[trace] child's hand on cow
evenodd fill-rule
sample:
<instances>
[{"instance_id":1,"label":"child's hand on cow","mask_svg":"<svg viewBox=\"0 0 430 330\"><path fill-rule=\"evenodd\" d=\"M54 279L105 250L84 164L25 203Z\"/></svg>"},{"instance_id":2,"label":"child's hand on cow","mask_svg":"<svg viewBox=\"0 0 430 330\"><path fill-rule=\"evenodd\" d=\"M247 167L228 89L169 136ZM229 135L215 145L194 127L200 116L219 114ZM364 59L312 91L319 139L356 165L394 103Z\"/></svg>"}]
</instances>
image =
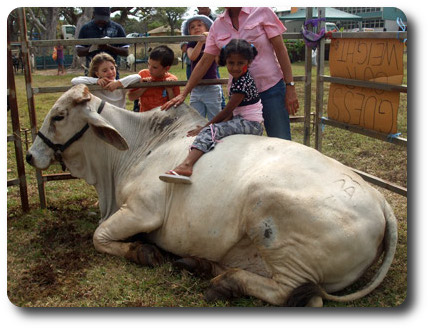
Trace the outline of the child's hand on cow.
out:
<instances>
[{"instance_id":1,"label":"child's hand on cow","mask_svg":"<svg viewBox=\"0 0 430 330\"><path fill-rule=\"evenodd\" d=\"M198 125L195 129L188 131L187 135L188 137L192 137L198 135L203 128L202 126Z\"/></svg>"},{"instance_id":2,"label":"child's hand on cow","mask_svg":"<svg viewBox=\"0 0 430 330\"><path fill-rule=\"evenodd\" d=\"M181 93L161 106L160 110L161 109L163 111L168 110L171 106L176 107L183 103L185 101L186 95L184 95Z\"/></svg>"}]
</instances>

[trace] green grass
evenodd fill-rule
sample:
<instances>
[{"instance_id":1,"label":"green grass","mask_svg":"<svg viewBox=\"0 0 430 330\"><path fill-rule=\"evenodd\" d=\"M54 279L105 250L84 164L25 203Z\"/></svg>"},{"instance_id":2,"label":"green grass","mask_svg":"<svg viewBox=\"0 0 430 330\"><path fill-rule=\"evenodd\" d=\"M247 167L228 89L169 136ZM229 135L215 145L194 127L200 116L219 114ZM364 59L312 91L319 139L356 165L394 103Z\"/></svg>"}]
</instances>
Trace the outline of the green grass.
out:
<instances>
[{"instance_id":1,"label":"green grass","mask_svg":"<svg viewBox=\"0 0 430 330\"><path fill-rule=\"evenodd\" d=\"M46 184L47 209L40 210L34 169L26 165L26 173L31 211L25 215L21 210L18 186L8 188L7 208L8 298L18 306L97 306L102 307L173 306L196 307L269 306L260 300L248 297L209 304L204 301L203 295L210 282L192 276L184 272L173 272L170 261L160 267L146 268L131 263L123 259L97 253L92 244L92 235L98 224L99 212L96 205L97 197L94 189L82 180L54 181ZM407 151L403 148L331 127L325 127L323 135L323 153L338 160L347 165L364 171L403 186L407 185ZM399 240L395 260L384 282L366 298L344 304L325 302L326 306L390 307L402 304L406 297L407 285L407 199L383 189L376 188L383 193L394 209L399 225ZM55 86L70 85L70 80L79 73L58 76L37 71L33 76L33 86ZM27 110L24 77L18 73L16 77L21 127L30 128ZM35 96L38 127L60 94L40 94ZM398 126L402 136L407 137L407 110L406 95L401 95ZM13 143L7 143L7 179L17 177ZM293 140L303 143L303 123L292 124ZM365 285L372 275L372 270L345 292L353 291ZM185 71L178 65L170 70L181 80L185 80ZM303 83L297 83L297 90L302 107L299 114L303 116ZM303 63L293 63L294 75L304 75ZM62 172L60 166L54 165L44 173ZM221 67L221 77L227 77L225 68ZM8 116L8 135L11 134L10 116ZM315 97L315 83L313 83L313 104ZM129 101L126 108L131 109L132 105ZM122 70L122 76L130 73Z\"/></svg>"}]
</instances>

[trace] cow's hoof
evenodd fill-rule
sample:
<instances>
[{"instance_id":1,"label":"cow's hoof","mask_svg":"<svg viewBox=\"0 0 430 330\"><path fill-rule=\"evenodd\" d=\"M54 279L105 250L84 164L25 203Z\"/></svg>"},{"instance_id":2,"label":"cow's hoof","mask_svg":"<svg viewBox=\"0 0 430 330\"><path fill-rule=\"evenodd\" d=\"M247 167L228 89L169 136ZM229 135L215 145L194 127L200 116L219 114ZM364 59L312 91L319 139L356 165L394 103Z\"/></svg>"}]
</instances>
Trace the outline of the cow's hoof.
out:
<instances>
[{"instance_id":1,"label":"cow's hoof","mask_svg":"<svg viewBox=\"0 0 430 330\"><path fill-rule=\"evenodd\" d=\"M205 293L204 298L207 302L213 302L217 300L227 300L238 297L242 296L242 291L239 285L233 277L237 270L232 269L214 278L211 282L211 286L207 289Z\"/></svg>"},{"instance_id":2,"label":"cow's hoof","mask_svg":"<svg viewBox=\"0 0 430 330\"><path fill-rule=\"evenodd\" d=\"M173 267L178 270L185 270L189 272L194 274L197 266L197 261L193 258L185 257L187 258L182 258L177 260L172 263Z\"/></svg>"},{"instance_id":3,"label":"cow's hoof","mask_svg":"<svg viewBox=\"0 0 430 330\"><path fill-rule=\"evenodd\" d=\"M149 244L144 244L137 242L131 245L129 251L126 256L126 258L132 261L142 265L151 267L161 265L164 261L164 257L156 246Z\"/></svg>"},{"instance_id":4,"label":"cow's hoof","mask_svg":"<svg viewBox=\"0 0 430 330\"><path fill-rule=\"evenodd\" d=\"M211 287L205 291L204 297L205 301L209 303L214 302L218 300L228 300L232 298L233 297L231 293L231 291L224 287L213 287L214 286Z\"/></svg>"},{"instance_id":5,"label":"cow's hoof","mask_svg":"<svg viewBox=\"0 0 430 330\"><path fill-rule=\"evenodd\" d=\"M211 262L203 259L191 257L186 257L179 259L172 263L173 267L179 270L185 270L191 273L205 278L209 278L213 276L212 266Z\"/></svg>"}]
</instances>

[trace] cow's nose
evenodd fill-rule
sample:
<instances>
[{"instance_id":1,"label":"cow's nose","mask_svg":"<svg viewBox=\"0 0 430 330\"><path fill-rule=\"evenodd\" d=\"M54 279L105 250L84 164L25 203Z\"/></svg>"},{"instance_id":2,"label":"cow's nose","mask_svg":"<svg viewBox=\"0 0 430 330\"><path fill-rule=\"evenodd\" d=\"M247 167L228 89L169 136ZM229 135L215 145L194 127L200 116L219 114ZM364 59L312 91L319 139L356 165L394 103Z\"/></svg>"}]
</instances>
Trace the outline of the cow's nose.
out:
<instances>
[{"instance_id":1,"label":"cow's nose","mask_svg":"<svg viewBox=\"0 0 430 330\"><path fill-rule=\"evenodd\" d=\"M31 153L27 152L26 156L26 160L28 164L32 165L32 157Z\"/></svg>"}]
</instances>

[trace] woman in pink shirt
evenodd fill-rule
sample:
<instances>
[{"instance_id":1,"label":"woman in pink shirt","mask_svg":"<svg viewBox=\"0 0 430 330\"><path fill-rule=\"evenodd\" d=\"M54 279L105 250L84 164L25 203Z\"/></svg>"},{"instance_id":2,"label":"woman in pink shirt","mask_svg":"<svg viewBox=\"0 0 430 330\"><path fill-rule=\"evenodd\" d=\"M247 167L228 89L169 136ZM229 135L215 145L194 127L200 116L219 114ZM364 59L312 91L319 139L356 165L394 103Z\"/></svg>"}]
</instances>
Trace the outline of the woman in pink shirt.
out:
<instances>
[{"instance_id":1,"label":"woman in pink shirt","mask_svg":"<svg viewBox=\"0 0 430 330\"><path fill-rule=\"evenodd\" d=\"M210 29L206 42L206 46L204 54L195 68L187 84L180 95L171 100L161 107L164 110L182 103L190 92L199 82L215 58L219 55L222 48L232 39L244 39L255 46L259 54L249 67L250 74L254 77L263 106L263 113L264 123L268 136L291 139L289 114L294 115L299 107L292 74L291 65L287 50L283 41L282 34L286 29L271 9L266 7L227 7L224 13L219 16Z\"/></svg>"}]
</instances>

